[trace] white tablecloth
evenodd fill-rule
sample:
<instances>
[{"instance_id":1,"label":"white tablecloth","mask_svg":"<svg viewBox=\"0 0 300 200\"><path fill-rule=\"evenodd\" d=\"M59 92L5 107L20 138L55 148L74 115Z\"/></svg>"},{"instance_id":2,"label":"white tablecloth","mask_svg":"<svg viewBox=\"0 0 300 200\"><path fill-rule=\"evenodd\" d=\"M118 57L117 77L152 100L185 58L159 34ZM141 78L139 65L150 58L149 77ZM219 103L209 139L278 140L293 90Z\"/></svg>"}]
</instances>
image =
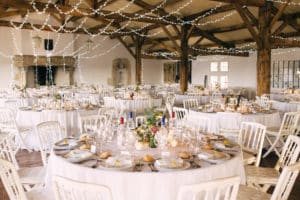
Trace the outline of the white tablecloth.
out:
<instances>
[{"instance_id":1,"label":"white tablecloth","mask_svg":"<svg viewBox=\"0 0 300 200\"><path fill-rule=\"evenodd\" d=\"M97 114L97 110L76 110L72 111L56 110L33 111L32 110L28 111L18 110L16 120L19 127L27 127L34 128L32 132L26 137L25 141L29 148L34 149L38 149L38 141L36 137L35 128L36 125L43 122L48 121L56 121L60 122L60 125L65 128L67 136L68 135L79 135L80 133L80 117L86 115L88 115Z\"/></svg>"},{"instance_id":2,"label":"white tablecloth","mask_svg":"<svg viewBox=\"0 0 300 200\"><path fill-rule=\"evenodd\" d=\"M280 111L284 113L287 112L296 112L300 106L300 102L284 102L272 100L271 102L272 104L272 108Z\"/></svg>"},{"instance_id":3,"label":"white tablecloth","mask_svg":"<svg viewBox=\"0 0 300 200\"><path fill-rule=\"evenodd\" d=\"M210 102L211 96L205 96L189 95L182 95L176 94L175 101L175 105L181 105L183 104L183 100L188 99L197 99L199 104L200 105L204 104L208 104Z\"/></svg>"},{"instance_id":4,"label":"white tablecloth","mask_svg":"<svg viewBox=\"0 0 300 200\"><path fill-rule=\"evenodd\" d=\"M187 184L194 184L218 178L221 178L238 175L244 180L244 170L241 153L239 153L234 157L223 163L200 168L181 171L163 172L134 172L116 171L90 168L77 164L70 163L61 157L57 156L53 153L50 156L47 171L46 187L52 189L52 177L55 175L66 177L78 181L96 184L105 185L111 189L114 200L175 200L180 186Z\"/></svg>"},{"instance_id":5,"label":"white tablecloth","mask_svg":"<svg viewBox=\"0 0 300 200\"><path fill-rule=\"evenodd\" d=\"M240 122L255 122L260 123L268 127L279 127L281 122L279 112L273 112L275 113L267 114L263 113L253 114L244 114L240 116L241 118ZM186 120L192 119L190 120L195 120L197 116L204 116L209 118L210 120L209 126L207 131L209 132L218 133L219 128L218 125L220 123L218 118L217 113L207 113L194 111L190 110L189 112L188 119ZM233 126L232 129L235 129Z\"/></svg>"},{"instance_id":6,"label":"white tablecloth","mask_svg":"<svg viewBox=\"0 0 300 200\"><path fill-rule=\"evenodd\" d=\"M127 110L131 111L142 112L146 109L151 107L149 100L150 99L132 99L134 100L128 99L115 99L114 107L117 109L122 110ZM162 103L162 99L160 98L152 98L151 101L152 106L159 107L161 107ZM112 102L110 102L114 100L110 97L104 97L104 106L107 107L112 107Z\"/></svg>"}]
</instances>

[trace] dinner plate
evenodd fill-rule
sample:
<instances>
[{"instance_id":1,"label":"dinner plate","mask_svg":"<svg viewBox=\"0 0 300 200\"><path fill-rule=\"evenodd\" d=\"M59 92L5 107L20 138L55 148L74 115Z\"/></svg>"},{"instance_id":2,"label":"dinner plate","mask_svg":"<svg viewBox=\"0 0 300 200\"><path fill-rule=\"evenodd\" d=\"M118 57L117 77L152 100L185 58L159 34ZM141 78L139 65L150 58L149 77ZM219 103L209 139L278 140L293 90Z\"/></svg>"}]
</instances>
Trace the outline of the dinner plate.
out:
<instances>
[{"instance_id":1,"label":"dinner plate","mask_svg":"<svg viewBox=\"0 0 300 200\"><path fill-rule=\"evenodd\" d=\"M53 150L65 150L72 149L79 145L80 141L78 139L72 138L66 138L64 139L59 141L55 143L53 148L55 149Z\"/></svg>"},{"instance_id":2,"label":"dinner plate","mask_svg":"<svg viewBox=\"0 0 300 200\"><path fill-rule=\"evenodd\" d=\"M133 164L131 160L117 157L111 157L109 158L103 162L100 163L98 168L109 170L125 170L130 168L134 165Z\"/></svg>"},{"instance_id":3,"label":"dinner plate","mask_svg":"<svg viewBox=\"0 0 300 200\"><path fill-rule=\"evenodd\" d=\"M75 163L78 163L89 159L93 157L93 154L89 151L77 149L71 151L67 154L62 157L66 158L69 162Z\"/></svg>"},{"instance_id":4,"label":"dinner plate","mask_svg":"<svg viewBox=\"0 0 300 200\"><path fill-rule=\"evenodd\" d=\"M221 163L231 158L229 154L224 152L220 152L212 150L208 150L210 151L204 151L198 154L198 158L205 161L216 164Z\"/></svg>"},{"instance_id":5,"label":"dinner plate","mask_svg":"<svg viewBox=\"0 0 300 200\"><path fill-rule=\"evenodd\" d=\"M168 165L161 165L157 163L159 162L155 162L154 165L159 171L171 171L184 170L188 169L192 166L191 165L189 162L185 161L184 160L182 166L175 167L175 168L167 166Z\"/></svg>"}]
</instances>

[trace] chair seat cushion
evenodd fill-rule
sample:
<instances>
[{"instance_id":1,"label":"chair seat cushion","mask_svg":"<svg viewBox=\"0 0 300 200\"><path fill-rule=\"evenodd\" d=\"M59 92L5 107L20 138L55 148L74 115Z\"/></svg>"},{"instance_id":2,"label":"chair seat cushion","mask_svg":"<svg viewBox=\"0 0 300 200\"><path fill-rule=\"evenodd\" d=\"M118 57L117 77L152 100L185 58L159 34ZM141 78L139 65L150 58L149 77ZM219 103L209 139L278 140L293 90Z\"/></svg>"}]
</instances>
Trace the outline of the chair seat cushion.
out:
<instances>
[{"instance_id":1,"label":"chair seat cushion","mask_svg":"<svg viewBox=\"0 0 300 200\"><path fill-rule=\"evenodd\" d=\"M242 185L241 186L240 184L238 193L237 198L237 200L267 200L271 198L271 195L267 193L260 191L260 190L249 187Z\"/></svg>"},{"instance_id":2,"label":"chair seat cushion","mask_svg":"<svg viewBox=\"0 0 300 200\"><path fill-rule=\"evenodd\" d=\"M21 183L26 184L40 184L45 182L46 168L44 167L29 167L27 168L22 168L18 170L18 175L19 173Z\"/></svg>"},{"instance_id":3,"label":"chair seat cushion","mask_svg":"<svg viewBox=\"0 0 300 200\"><path fill-rule=\"evenodd\" d=\"M249 166L245 166L246 175L247 179L247 182L250 182L258 184L269 184L276 185L279 178L280 174L276 169L272 168L263 167Z\"/></svg>"}]
</instances>

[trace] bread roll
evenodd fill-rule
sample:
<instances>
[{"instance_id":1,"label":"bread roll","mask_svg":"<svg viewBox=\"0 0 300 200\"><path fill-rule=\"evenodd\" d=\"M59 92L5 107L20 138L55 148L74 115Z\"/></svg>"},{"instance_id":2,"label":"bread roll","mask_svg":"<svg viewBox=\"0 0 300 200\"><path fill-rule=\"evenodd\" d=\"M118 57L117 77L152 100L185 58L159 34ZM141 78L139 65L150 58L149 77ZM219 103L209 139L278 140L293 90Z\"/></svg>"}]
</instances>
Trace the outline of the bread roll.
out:
<instances>
[{"instance_id":1,"label":"bread roll","mask_svg":"<svg viewBox=\"0 0 300 200\"><path fill-rule=\"evenodd\" d=\"M183 151L185 152L180 152L179 155L180 158L185 159L189 159L191 157L190 153Z\"/></svg>"},{"instance_id":2,"label":"bread roll","mask_svg":"<svg viewBox=\"0 0 300 200\"><path fill-rule=\"evenodd\" d=\"M99 155L100 160L101 159L106 159L110 157L111 155L111 153L107 151L102 153Z\"/></svg>"},{"instance_id":3,"label":"bread roll","mask_svg":"<svg viewBox=\"0 0 300 200\"><path fill-rule=\"evenodd\" d=\"M153 157L149 155L146 155L143 157L143 161L148 162L153 162L154 160L154 158Z\"/></svg>"}]
</instances>

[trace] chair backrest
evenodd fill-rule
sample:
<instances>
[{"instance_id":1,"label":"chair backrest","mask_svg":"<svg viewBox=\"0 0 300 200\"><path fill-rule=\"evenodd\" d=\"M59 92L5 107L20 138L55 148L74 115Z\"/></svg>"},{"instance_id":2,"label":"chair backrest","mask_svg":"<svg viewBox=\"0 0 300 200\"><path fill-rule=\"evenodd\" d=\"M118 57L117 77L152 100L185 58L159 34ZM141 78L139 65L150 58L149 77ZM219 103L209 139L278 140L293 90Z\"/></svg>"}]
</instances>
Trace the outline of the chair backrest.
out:
<instances>
[{"instance_id":1,"label":"chair backrest","mask_svg":"<svg viewBox=\"0 0 300 200\"><path fill-rule=\"evenodd\" d=\"M13 113L14 116L18 115L17 114L17 112L19 108L22 104L22 101L17 99L12 99L14 100L8 100L4 102L5 107L10 109Z\"/></svg>"},{"instance_id":2,"label":"chair backrest","mask_svg":"<svg viewBox=\"0 0 300 200\"><path fill-rule=\"evenodd\" d=\"M2 130L4 132L13 132L17 131L17 126L15 121L15 117L12 111L8 108L6 108L2 107L1 109L0 107L0 130Z\"/></svg>"},{"instance_id":3,"label":"chair backrest","mask_svg":"<svg viewBox=\"0 0 300 200\"><path fill-rule=\"evenodd\" d=\"M0 158L8 161L14 164L14 165L18 170L19 168L19 166L15 156L17 152L18 149L13 145L13 140L15 136L14 136L11 134L1 133L2 136L0 140Z\"/></svg>"},{"instance_id":4,"label":"chair backrest","mask_svg":"<svg viewBox=\"0 0 300 200\"><path fill-rule=\"evenodd\" d=\"M144 116L137 116L135 120L135 126L137 127L143 124L146 124L146 117Z\"/></svg>"},{"instance_id":5,"label":"chair backrest","mask_svg":"<svg viewBox=\"0 0 300 200\"><path fill-rule=\"evenodd\" d=\"M18 174L14 165L8 161L1 159L0 160L0 174L1 180L9 197L9 199L18 200L27 200L27 198L24 191L19 178Z\"/></svg>"},{"instance_id":6,"label":"chair backrest","mask_svg":"<svg viewBox=\"0 0 300 200\"><path fill-rule=\"evenodd\" d=\"M55 199L58 200L87 200L91 199L96 200L112 200L112 195L110 190L108 187L101 185L92 184L79 182L62 177L58 176L54 176L54 187Z\"/></svg>"},{"instance_id":7,"label":"chair backrest","mask_svg":"<svg viewBox=\"0 0 300 200\"><path fill-rule=\"evenodd\" d=\"M299 136L289 135L283 147L282 151L278 160L276 164L275 169L279 170L280 169L284 167L295 163L298 161L299 161L300 147L300 138Z\"/></svg>"},{"instance_id":8,"label":"chair backrest","mask_svg":"<svg viewBox=\"0 0 300 200\"><path fill-rule=\"evenodd\" d=\"M184 108L188 110L191 109L198 108L199 104L197 99L185 99L184 101L183 99L183 104Z\"/></svg>"},{"instance_id":9,"label":"chair backrest","mask_svg":"<svg viewBox=\"0 0 300 200\"><path fill-rule=\"evenodd\" d=\"M284 167L284 168L280 176L273 193L272 192L271 200L288 200L288 198L291 192L295 182L299 173L300 167L300 162L297 162L297 163Z\"/></svg>"},{"instance_id":10,"label":"chair backrest","mask_svg":"<svg viewBox=\"0 0 300 200\"><path fill-rule=\"evenodd\" d=\"M181 186L178 193L177 200L182 200L186 199L195 200L205 200L209 199L218 200L235 200L237 196L239 186L240 182L240 178L237 176L235 177L231 177L219 179L198 184L188 185Z\"/></svg>"},{"instance_id":11,"label":"chair backrest","mask_svg":"<svg viewBox=\"0 0 300 200\"><path fill-rule=\"evenodd\" d=\"M295 134L296 131L298 127L299 118L300 114L299 112L289 112L285 113L281 124L279 132L280 136L286 135Z\"/></svg>"},{"instance_id":12,"label":"chair backrest","mask_svg":"<svg viewBox=\"0 0 300 200\"><path fill-rule=\"evenodd\" d=\"M187 118L187 110L185 108L173 107L173 111L175 112L175 116L176 120L182 120Z\"/></svg>"},{"instance_id":13,"label":"chair backrest","mask_svg":"<svg viewBox=\"0 0 300 200\"><path fill-rule=\"evenodd\" d=\"M242 149L247 152L254 154L256 157L255 166L259 166L261 158L262 150L265 137L266 130L266 126L263 125L258 123L252 122L242 122L241 124L241 128L239 134L238 142Z\"/></svg>"},{"instance_id":14,"label":"chair backrest","mask_svg":"<svg viewBox=\"0 0 300 200\"><path fill-rule=\"evenodd\" d=\"M61 140L66 137L66 135L64 131L62 129L58 121L49 121L47 122L43 122L39 124L36 126L38 138L40 146L41 156L42 156L42 160L45 166L47 163L47 154L51 152L53 146L57 141Z\"/></svg>"}]
</instances>

